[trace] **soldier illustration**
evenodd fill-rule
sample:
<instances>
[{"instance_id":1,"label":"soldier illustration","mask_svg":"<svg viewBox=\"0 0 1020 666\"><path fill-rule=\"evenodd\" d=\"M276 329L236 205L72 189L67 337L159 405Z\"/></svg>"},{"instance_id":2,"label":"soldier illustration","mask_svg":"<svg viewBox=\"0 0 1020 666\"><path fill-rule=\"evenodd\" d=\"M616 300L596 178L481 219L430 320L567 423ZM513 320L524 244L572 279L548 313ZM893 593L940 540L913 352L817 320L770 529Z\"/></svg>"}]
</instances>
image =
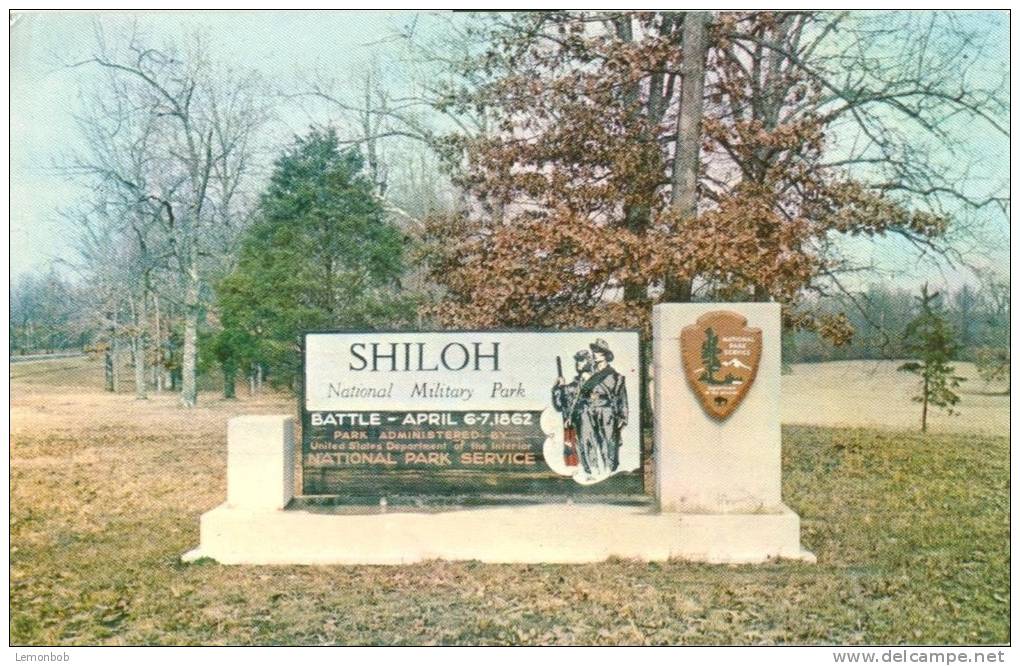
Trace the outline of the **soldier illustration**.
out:
<instances>
[{"instance_id":1,"label":"soldier illustration","mask_svg":"<svg viewBox=\"0 0 1020 666\"><path fill-rule=\"evenodd\" d=\"M577 396L569 418L577 431L577 447L580 466L578 481L589 483L598 481L614 473L619 468L619 451L621 444L621 432L628 420L628 404L625 378L610 365L614 357L606 342L600 338L589 345L592 357L592 374L580 383Z\"/></svg>"},{"instance_id":2,"label":"soldier illustration","mask_svg":"<svg viewBox=\"0 0 1020 666\"><path fill-rule=\"evenodd\" d=\"M576 376L568 384L563 375L561 360L557 356L557 368L558 376L552 391L552 405L562 415L564 430L564 464L569 467L574 467L578 466L577 441L577 432L576 425L571 416L578 394L580 385L591 375L591 353L587 350L581 350L574 355Z\"/></svg>"}]
</instances>

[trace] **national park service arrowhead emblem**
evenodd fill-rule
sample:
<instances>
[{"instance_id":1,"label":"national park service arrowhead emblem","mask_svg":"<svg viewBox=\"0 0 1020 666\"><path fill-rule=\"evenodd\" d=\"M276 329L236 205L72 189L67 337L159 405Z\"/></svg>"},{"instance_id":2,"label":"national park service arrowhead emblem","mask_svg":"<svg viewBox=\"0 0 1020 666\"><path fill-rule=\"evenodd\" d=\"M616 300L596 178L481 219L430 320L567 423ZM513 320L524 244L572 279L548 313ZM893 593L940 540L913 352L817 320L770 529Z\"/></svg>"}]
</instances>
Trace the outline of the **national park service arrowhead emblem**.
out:
<instances>
[{"instance_id":1,"label":"national park service arrowhead emblem","mask_svg":"<svg viewBox=\"0 0 1020 666\"><path fill-rule=\"evenodd\" d=\"M736 313L727 311L713 311L700 316L694 325L687 326L681 331L680 342L682 362L688 383L701 402L706 412L715 419L721 421L729 417L744 399L756 376L762 352L762 334L760 329L747 328L747 318Z\"/></svg>"}]
</instances>

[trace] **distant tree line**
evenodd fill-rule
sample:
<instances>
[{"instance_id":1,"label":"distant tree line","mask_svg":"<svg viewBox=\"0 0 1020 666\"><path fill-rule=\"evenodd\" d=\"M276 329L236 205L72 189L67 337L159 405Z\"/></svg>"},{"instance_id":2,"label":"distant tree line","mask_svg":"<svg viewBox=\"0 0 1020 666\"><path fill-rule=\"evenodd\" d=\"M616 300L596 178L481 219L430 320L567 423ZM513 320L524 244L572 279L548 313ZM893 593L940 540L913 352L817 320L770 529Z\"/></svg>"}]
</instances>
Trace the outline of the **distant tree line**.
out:
<instances>
[{"instance_id":1,"label":"distant tree line","mask_svg":"<svg viewBox=\"0 0 1020 666\"><path fill-rule=\"evenodd\" d=\"M11 284L9 330L11 355L21 355L83 350L93 339L94 329L85 321L83 303L84 295L81 288L51 268L44 272L23 274Z\"/></svg>"},{"instance_id":2,"label":"distant tree line","mask_svg":"<svg viewBox=\"0 0 1020 666\"><path fill-rule=\"evenodd\" d=\"M846 296L819 299L817 304L820 309L844 314L854 332L848 343L838 346L832 345L815 333L803 331L788 332L784 344L784 361L789 362L812 362L844 360L912 359L911 342L906 332L910 324L919 314L919 303L914 291L883 285L873 285L849 301ZM1010 324L1010 295L1008 282L991 278L981 281L978 285L964 284L942 294L940 298L941 313L952 333L957 347L954 360L978 362L1003 353L1008 359Z\"/></svg>"}]
</instances>

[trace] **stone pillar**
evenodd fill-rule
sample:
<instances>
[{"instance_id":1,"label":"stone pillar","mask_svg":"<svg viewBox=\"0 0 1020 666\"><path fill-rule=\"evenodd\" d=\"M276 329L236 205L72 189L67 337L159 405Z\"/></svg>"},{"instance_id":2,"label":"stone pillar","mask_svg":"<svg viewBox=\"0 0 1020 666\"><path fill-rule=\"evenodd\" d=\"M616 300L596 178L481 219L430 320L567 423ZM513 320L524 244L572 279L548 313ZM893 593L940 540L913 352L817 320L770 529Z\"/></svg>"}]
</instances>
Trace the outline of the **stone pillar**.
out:
<instances>
[{"instance_id":1,"label":"stone pillar","mask_svg":"<svg viewBox=\"0 0 1020 666\"><path fill-rule=\"evenodd\" d=\"M780 305L772 303L704 304L658 304L653 311L655 401L657 496L662 510L725 513L769 512L778 510L781 505L780 357L781 349ZM718 421L707 414L687 382L681 362L680 333L684 327L694 324L700 315L721 310L735 312L747 318L747 327L761 330L762 351L756 379L741 403L725 421Z\"/></svg>"},{"instance_id":2,"label":"stone pillar","mask_svg":"<svg viewBox=\"0 0 1020 666\"><path fill-rule=\"evenodd\" d=\"M656 305L653 311L654 399L656 496L661 512L681 515L690 551L696 558L717 561L753 561L776 556L810 560L814 557L799 548L799 517L782 503L781 435L780 418L781 337L780 304L768 303L694 303ZM680 337L683 329L696 323L700 316L717 311L733 312L746 318L748 328L761 330L762 349L756 377L736 409L723 421L710 416L687 380L682 363Z\"/></svg>"},{"instance_id":3,"label":"stone pillar","mask_svg":"<svg viewBox=\"0 0 1020 666\"><path fill-rule=\"evenodd\" d=\"M227 497L227 505L232 508L249 509L284 509L294 496L294 418L286 415L237 416L228 422Z\"/></svg>"}]
</instances>

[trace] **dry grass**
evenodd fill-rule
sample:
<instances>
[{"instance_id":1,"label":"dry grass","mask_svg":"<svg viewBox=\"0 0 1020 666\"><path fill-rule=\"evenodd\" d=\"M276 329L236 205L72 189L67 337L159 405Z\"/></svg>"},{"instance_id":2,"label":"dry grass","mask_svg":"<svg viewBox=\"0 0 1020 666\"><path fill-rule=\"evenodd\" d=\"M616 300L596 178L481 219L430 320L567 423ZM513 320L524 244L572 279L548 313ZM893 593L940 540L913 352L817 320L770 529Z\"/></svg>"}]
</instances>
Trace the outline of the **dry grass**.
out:
<instances>
[{"instance_id":1,"label":"dry grass","mask_svg":"<svg viewBox=\"0 0 1020 666\"><path fill-rule=\"evenodd\" d=\"M792 373L782 377L782 420L786 424L920 429L921 405L910 399L918 393L918 379L916 375L895 371L902 361L838 361L813 364L794 364ZM929 427L933 432L956 433L980 432L987 434L1009 436L1009 395L1003 392L1009 387L1004 383L987 383L978 376L974 363L954 363L957 374L965 378L960 391L961 401L957 408L959 415L950 415L939 409L932 409L929 415Z\"/></svg>"},{"instance_id":2,"label":"dry grass","mask_svg":"<svg viewBox=\"0 0 1020 666\"><path fill-rule=\"evenodd\" d=\"M436 562L402 567L226 567L208 563L181 565L178 556L198 543L198 515L221 502L225 487L225 422L236 413L292 411L294 400L284 396L226 401L204 394L199 409L183 411L166 395L139 404L128 394L112 395L94 391L103 378L95 363L51 361L14 366L12 378L11 499L11 644L519 644L1005 643L1009 640L1008 437L789 427L784 430L784 496L803 519L803 544L818 555L818 565L782 562L753 567L619 561L580 566L491 565Z\"/></svg>"}]
</instances>

